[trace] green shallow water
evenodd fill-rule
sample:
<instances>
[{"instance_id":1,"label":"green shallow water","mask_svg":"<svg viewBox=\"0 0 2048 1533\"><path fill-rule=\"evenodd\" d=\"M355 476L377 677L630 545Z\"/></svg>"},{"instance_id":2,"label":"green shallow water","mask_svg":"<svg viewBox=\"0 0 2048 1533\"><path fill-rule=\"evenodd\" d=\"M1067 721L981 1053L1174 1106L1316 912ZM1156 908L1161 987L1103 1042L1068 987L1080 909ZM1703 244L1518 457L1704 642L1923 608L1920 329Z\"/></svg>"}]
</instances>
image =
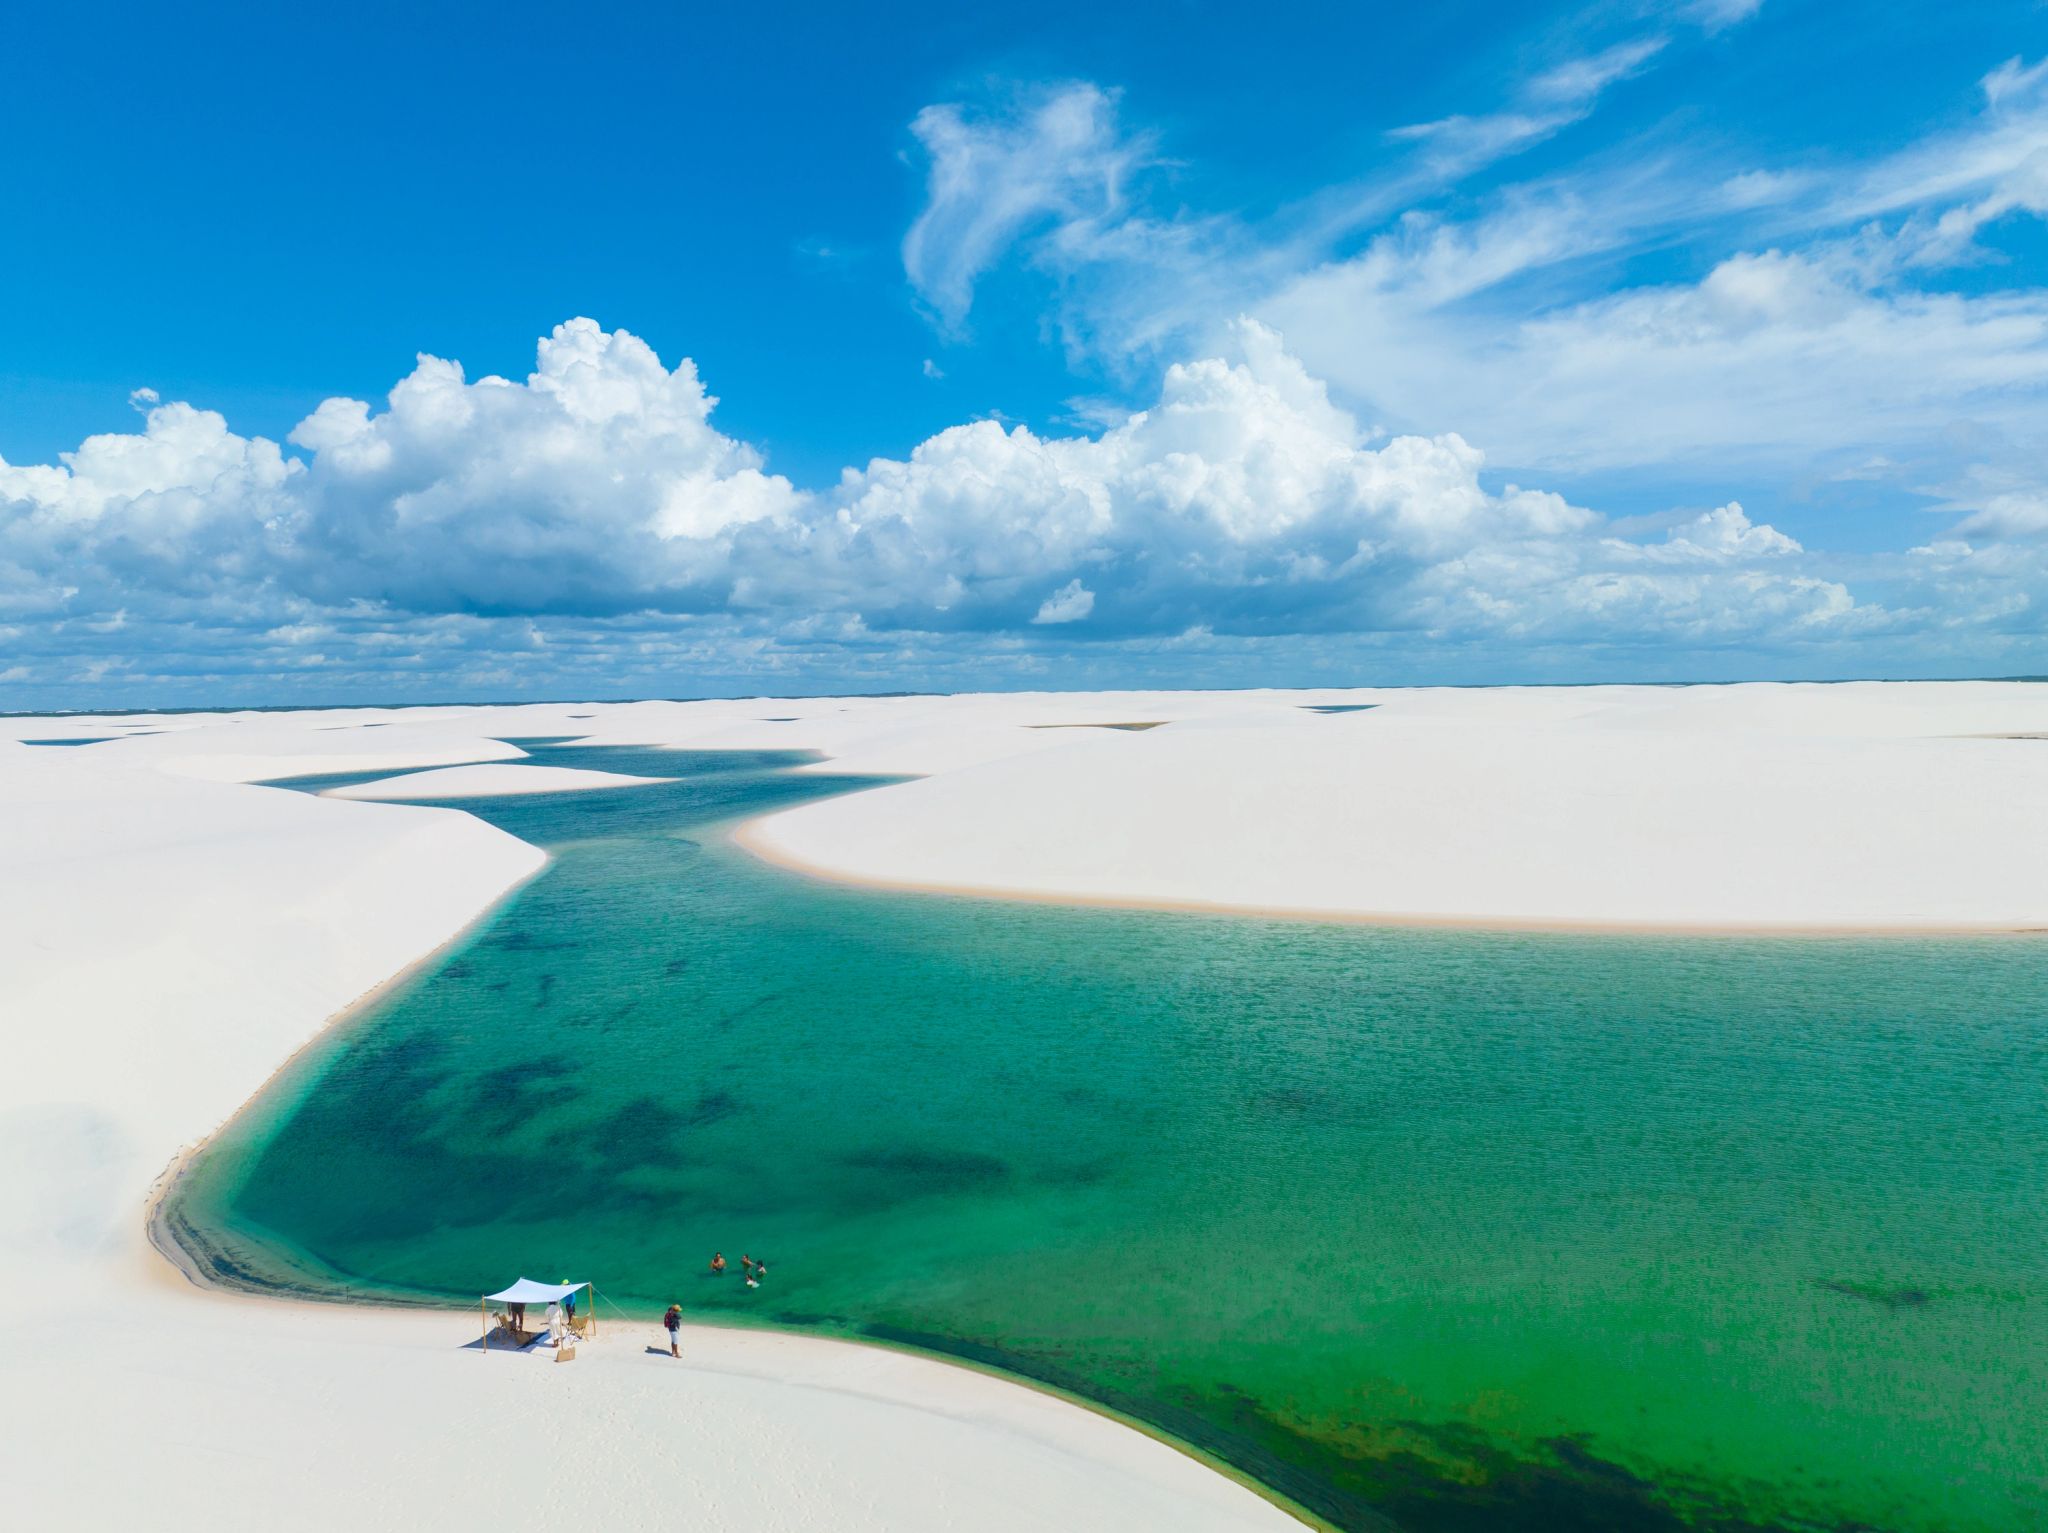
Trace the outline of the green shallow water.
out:
<instances>
[{"instance_id":1,"label":"green shallow water","mask_svg":"<svg viewBox=\"0 0 2048 1533\"><path fill-rule=\"evenodd\" d=\"M1414 931L888 894L824 886L757 863L724 841L736 818L863 783L789 773L790 758L566 749L546 753L559 764L686 774L674 786L463 805L556 854L550 869L414 982L304 1055L194 1164L169 1212L182 1240L229 1278L368 1294L473 1295L515 1276L584 1276L648 1318L673 1298L700 1317L874 1336L986 1361L1104 1402L1210 1451L1343 1527L2027 1530L2048 1525L2048 1239L2041 1214L2048 1185L2048 942L1680 939ZM703 1273L712 1249L772 1262L762 1290Z\"/></svg>"}]
</instances>

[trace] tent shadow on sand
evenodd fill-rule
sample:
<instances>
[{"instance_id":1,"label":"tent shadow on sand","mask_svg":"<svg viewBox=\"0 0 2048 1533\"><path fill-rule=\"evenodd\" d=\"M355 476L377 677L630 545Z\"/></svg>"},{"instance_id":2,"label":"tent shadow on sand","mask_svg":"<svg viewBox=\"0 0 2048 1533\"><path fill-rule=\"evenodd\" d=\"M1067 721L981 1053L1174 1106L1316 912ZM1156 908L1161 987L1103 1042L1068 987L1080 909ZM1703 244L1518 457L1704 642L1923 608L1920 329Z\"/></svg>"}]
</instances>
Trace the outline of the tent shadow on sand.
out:
<instances>
[{"instance_id":1,"label":"tent shadow on sand","mask_svg":"<svg viewBox=\"0 0 2048 1533\"><path fill-rule=\"evenodd\" d=\"M495 1331L489 1336L487 1350L491 1353L524 1353L539 1347L547 1350L545 1332L537 1334L523 1344L513 1341L504 1331ZM463 1343L457 1350L481 1352L486 1350L486 1337L474 1337Z\"/></svg>"}]
</instances>

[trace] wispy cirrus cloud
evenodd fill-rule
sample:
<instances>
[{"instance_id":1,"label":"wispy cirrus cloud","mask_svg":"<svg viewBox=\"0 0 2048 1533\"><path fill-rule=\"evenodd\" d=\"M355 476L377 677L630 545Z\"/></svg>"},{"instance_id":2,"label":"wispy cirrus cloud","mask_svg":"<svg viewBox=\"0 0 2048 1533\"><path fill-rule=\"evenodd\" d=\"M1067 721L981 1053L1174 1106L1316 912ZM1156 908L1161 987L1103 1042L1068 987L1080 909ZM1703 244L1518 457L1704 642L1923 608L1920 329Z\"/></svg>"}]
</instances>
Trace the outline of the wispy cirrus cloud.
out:
<instances>
[{"instance_id":1,"label":"wispy cirrus cloud","mask_svg":"<svg viewBox=\"0 0 2048 1533\"><path fill-rule=\"evenodd\" d=\"M1388 135L1394 142L1419 145L1423 153L1419 179L1453 181L1549 138L1592 114L1603 91L1643 70L1668 44L1662 35L1625 40L1596 53L1571 58L1534 76L1520 87L1517 101L1507 109L1475 115L1460 114L1394 129Z\"/></svg>"},{"instance_id":2,"label":"wispy cirrus cloud","mask_svg":"<svg viewBox=\"0 0 2048 1533\"><path fill-rule=\"evenodd\" d=\"M1877 216L1945 205L1997 188L2005 181L2036 166L2048 144L2048 58L2029 66L2016 56L2001 63L1978 82L1983 100L1981 112L1964 125L1938 132L1847 176L1818 216L1828 221L1846 223Z\"/></svg>"},{"instance_id":3,"label":"wispy cirrus cloud","mask_svg":"<svg viewBox=\"0 0 2048 1533\"><path fill-rule=\"evenodd\" d=\"M1669 40L1655 33L1561 59L1517 85L1507 106L1394 128L1384 136L1398 153L1381 173L1314 193L1258 229L1227 213L1203 214L1181 207L1159 217L1144 197L1147 174L1165 163L1157 135L1122 122L1117 92L1086 81L1011 90L978 110L956 102L925 107L910 126L926 156L926 199L903 244L904 273L943 331L957 335L967 318L977 282L1000 262L1018 255L1075 296L1060 317L1069 342L1121 350L1168 345L1176 335L1233 312L1362 228L1590 117L1605 91L1651 66Z\"/></svg>"},{"instance_id":4,"label":"wispy cirrus cloud","mask_svg":"<svg viewBox=\"0 0 2048 1533\"><path fill-rule=\"evenodd\" d=\"M925 205L905 237L901 254L910 283L945 328L956 331L967 320L976 280L1016 242L1049 228L1055 239L1076 239L1087 229L1111 226L1127 214L1129 181L1153 158L1149 135L1123 133L1117 120L1118 94L1086 82L1025 91L1002 112L976 115L957 104L938 104L922 109L910 126L927 158Z\"/></svg>"},{"instance_id":5,"label":"wispy cirrus cloud","mask_svg":"<svg viewBox=\"0 0 2048 1533\"><path fill-rule=\"evenodd\" d=\"M1746 21L1755 15L1762 7L1764 0L1684 0L1676 9L1683 18L1698 25L1710 33L1718 32Z\"/></svg>"},{"instance_id":6,"label":"wispy cirrus cloud","mask_svg":"<svg viewBox=\"0 0 2048 1533\"><path fill-rule=\"evenodd\" d=\"M2048 290L2032 282L1948 284L1943 274L1978 261L1972 238L1994 219L2048 210L2048 71L2011 62L1987 75L1977 116L1864 165L1751 170L1717 178L1680 161L1654 176L1568 175L1494 194L1483 211L1460 219L1414 214L1349 258L1300 273L1251 307L1300 339L1302 354L1344 394L1392 425L1430 429L1455 421L1514 464L1556 470L1717 467L1733 478L1838 468L1885 458L1914 462L1915 489L1962 472L1958 451L2034 452L2048 397ZM1690 279L1615 284L1612 263L1633 250L1681 241L1707 258L1704 274Z\"/></svg>"}]
</instances>

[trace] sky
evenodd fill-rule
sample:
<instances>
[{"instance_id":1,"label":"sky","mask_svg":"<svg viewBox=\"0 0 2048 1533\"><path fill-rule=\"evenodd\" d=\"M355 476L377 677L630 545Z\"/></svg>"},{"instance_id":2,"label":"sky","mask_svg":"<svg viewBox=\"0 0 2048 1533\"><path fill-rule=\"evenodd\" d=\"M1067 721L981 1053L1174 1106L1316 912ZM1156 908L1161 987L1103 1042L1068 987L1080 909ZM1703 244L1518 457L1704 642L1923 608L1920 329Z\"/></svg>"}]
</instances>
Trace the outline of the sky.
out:
<instances>
[{"instance_id":1,"label":"sky","mask_svg":"<svg viewBox=\"0 0 2048 1533\"><path fill-rule=\"evenodd\" d=\"M2048 6L2008 0L1855 9L1813 0L1446 4L890 7L884 20L839 6L17 7L0 20L0 512L0 709L1035 688L2007 675L2048 673Z\"/></svg>"}]
</instances>

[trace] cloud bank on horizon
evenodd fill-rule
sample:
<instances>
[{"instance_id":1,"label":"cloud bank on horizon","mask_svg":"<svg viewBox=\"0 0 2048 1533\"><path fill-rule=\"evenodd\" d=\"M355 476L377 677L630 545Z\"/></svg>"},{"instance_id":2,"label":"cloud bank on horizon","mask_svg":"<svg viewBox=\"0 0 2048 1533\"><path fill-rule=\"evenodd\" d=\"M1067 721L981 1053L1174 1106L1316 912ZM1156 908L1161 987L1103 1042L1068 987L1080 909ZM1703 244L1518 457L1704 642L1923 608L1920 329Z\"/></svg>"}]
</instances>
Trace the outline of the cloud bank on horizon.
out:
<instances>
[{"instance_id":1,"label":"cloud bank on horizon","mask_svg":"<svg viewBox=\"0 0 2048 1533\"><path fill-rule=\"evenodd\" d=\"M1511 166L1683 52L1757 24L1757 0L1712 0L1531 72L1491 106L1393 128L1368 177L1322 187L1257 217L1174 202L1170 136L1133 124L1116 89L1089 80L1025 86L915 114L926 195L902 239L902 273L944 349L972 349L987 283L1027 284L1076 374L1122 381L1091 429L1048 432L975 418L809 486L774 471L765 451L720 429L696 365L581 317L554 327L527 378L468 377L459 362L423 354L381 403L329 397L278 441L240 431L223 414L139 390L140 430L95 434L50 465L0 465L0 685L7 707L211 698L375 697L973 686L2037 672L2048 588L2048 478L2039 467L2048 390L2048 292L2030 278L2048 198L2048 62L1990 67L1968 112L1914 141L1851 161L1751 164L1670 136L1518 178ZM1744 512L1749 486L1793 471L1823 483L1889 485L1933 514L1891 544L1830 552ZM1603 509L1584 487L1621 486L1625 509Z\"/></svg>"},{"instance_id":2,"label":"cloud bank on horizon","mask_svg":"<svg viewBox=\"0 0 2048 1533\"><path fill-rule=\"evenodd\" d=\"M1846 633L1887 618L1802 568L1799 544L1728 504L1673 523L1647 542L1616 535L1597 514L1541 490L1481 485L1482 455L1456 435L1399 437L1373 448L1271 330L1247 319L1236 328L1234 354L1173 365L1154 405L1097 434L1050 438L985 420L943 430L901 460L875 459L825 490L800 490L710 423L714 403L687 358L671 369L639 338L577 318L543 339L530 377L466 379L457 363L423 356L377 411L361 400L329 398L280 443L236 434L218 413L145 399L142 431L92 437L58 467L0 467L0 598L17 646L41 634L106 633L113 651L281 668L361 646L401 648L459 624L474 642L543 654L561 629L669 618L706 643L778 648L1012 641L1054 625L1098 643L1204 644L1314 635L1445 633L1517 643L1668 637L1715 643L1815 632Z\"/></svg>"}]
</instances>

